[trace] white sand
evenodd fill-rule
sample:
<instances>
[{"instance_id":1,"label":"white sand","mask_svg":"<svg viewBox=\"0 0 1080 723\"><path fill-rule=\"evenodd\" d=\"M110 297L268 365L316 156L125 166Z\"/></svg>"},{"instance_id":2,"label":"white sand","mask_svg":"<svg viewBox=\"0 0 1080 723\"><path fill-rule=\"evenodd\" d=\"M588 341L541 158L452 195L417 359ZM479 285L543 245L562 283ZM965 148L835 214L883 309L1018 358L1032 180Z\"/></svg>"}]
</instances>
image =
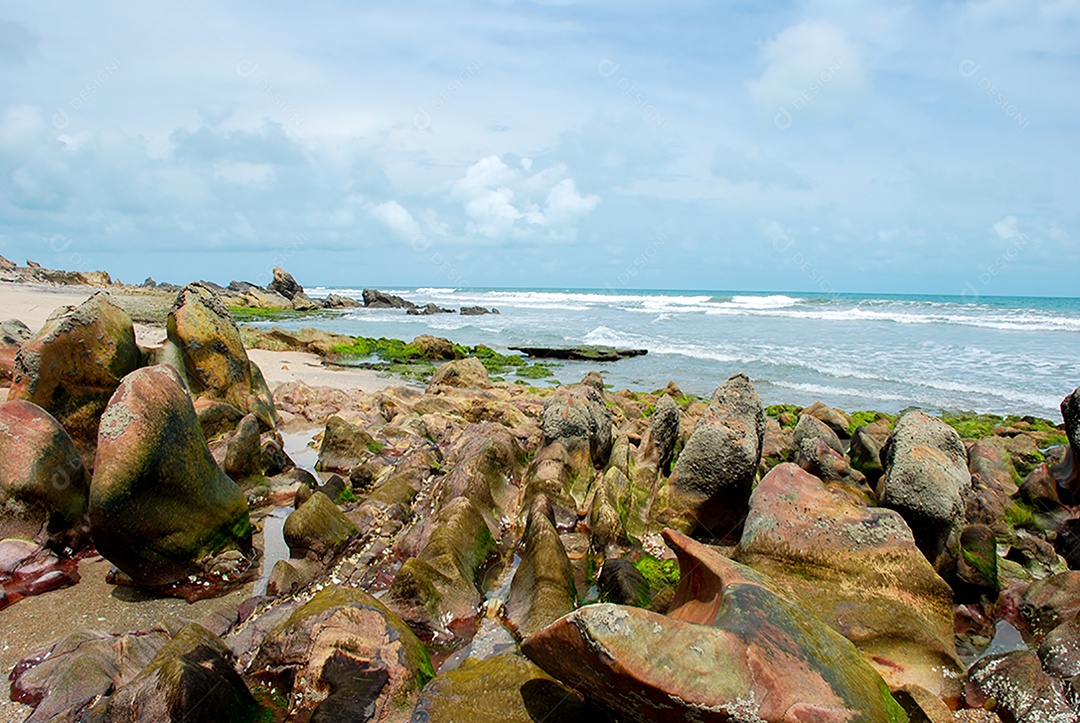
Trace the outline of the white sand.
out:
<instances>
[{"instance_id":1,"label":"white sand","mask_svg":"<svg viewBox=\"0 0 1080 723\"><path fill-rule=\"evenodd\" d=\"M403 382L371 370L325 367L317 355L300 352L281 352L261 350L248 350L249 358L260 367L271 391L284 382L302 381L311 386L323 386L346 390L358 390L369 393ZM58 307L80 304L100 289L85 287L58 287L0 282L0 320L14 318L19 319L35 332L42 327L50 314ZM165 329L136 324L137 341L144 346L157 346L165 340Z\"/></svg>"}]
</instances>

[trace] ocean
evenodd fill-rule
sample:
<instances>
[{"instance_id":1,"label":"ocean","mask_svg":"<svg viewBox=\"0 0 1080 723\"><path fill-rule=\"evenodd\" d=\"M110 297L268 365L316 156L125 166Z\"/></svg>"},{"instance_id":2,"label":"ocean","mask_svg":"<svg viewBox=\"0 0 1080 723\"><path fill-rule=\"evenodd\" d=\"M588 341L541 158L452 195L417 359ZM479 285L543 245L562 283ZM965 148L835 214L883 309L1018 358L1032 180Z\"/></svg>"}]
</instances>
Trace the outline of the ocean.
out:
<instances>
[{"instance_id":1,"label":"ocean","mask_svg":"<svg viewBox=\"0 0 1080 723\"><path fill-rule=\"evenodd\" d=\"M333 317L274 322L292 328L311 325L350 335L406 339L428 332L466 345L485 344L502 352L513 346L605 345L648 349L648 355L609 363L565 362L551 365L554 381L577 382L589 368L598 368L613 389L657 390L673 379L684 391L706 396L733 372L749 374L765 404L788 403L803 406L818 401L849 411L874 409L891 413L912 406L934 411L969 411L1040 416L1060 422L1059 401L1080 384L1080 299L1070 298L937 296L686 291L400 288L386 290L419 304L434 303L444 307L481 306L498 308L500 315L468 316L453 314L409 316L400 310L354 309ZM363 289L318 287L307 290L316 299L331 292L359 299Z\"/></svg>"}]
</instances>

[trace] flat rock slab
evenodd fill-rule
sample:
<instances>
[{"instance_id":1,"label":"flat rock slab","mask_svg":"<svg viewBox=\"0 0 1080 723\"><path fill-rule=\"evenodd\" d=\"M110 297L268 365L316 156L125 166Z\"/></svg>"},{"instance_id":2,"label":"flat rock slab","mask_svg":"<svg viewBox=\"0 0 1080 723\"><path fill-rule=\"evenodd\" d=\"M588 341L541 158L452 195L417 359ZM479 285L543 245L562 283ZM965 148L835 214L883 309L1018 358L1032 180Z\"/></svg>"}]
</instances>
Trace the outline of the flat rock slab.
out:
<instances>
[{"instance_id":1,"label":"flat rock slab","mask_svg":"<svg viewBox=\"0 0 1080 723\"><path fill-rule=\"evenodd\" d=\"M618 349L611 347L587 346L579 347L554 348L544 347L508 347L512 351L519 351L530 357L536 358L581 361L609 362L627 358L645 355L649 352L644 349Z\"/></svg>"}]
</instances>

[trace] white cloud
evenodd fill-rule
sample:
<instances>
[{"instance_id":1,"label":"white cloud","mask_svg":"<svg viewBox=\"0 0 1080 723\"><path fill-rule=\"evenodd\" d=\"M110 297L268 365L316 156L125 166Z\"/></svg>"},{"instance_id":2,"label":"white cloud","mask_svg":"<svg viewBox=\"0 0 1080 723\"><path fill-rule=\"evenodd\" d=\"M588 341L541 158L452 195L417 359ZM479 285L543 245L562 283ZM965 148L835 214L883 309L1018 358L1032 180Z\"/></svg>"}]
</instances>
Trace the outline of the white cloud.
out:
<instances>
[{"instance_id":1,"label":"white cloud","mask_svg":"<svg viewBox=\"0 0 1080 723\"><path fill-rule=\"evenodd\" d=\"M421 233L420 226L410 212L394 199L375 206L371 210L371 214L388 228L403 238L410 241Z\"/></svg>"},{"instance_id":2,"label":"white cloud","mask_svg":"<svg viewBox=\"0 0 1080 723\"><path fill-rule=\"evenodd\" d=\"M790 112L806 111L821 115L833 112L864 86L864 72L859 51L843 29L829 23L814 21L805 21L786 29L762 45L758 61L764 66L760 77L748 83L751 97L763 110L772 111L785 106Z\"/></svg>"},{"instance_id":3,"label":"white cloud","mask_svg":"<svg viewBox=\"0 0 1080 723\"><path fill-rule=\"evenodd\" d=\"M509 166L497 156L487 156L469 167L462 178L452 184L451 195L461 203L467 218L466 233L479 235L496 240L505 240L509 237L522 238L546 228L551 238L567 238L573 235L569 226L596 207L600 200L599 196L579 194L575 180L566 176L567 169L560 165L528 175L533 163L521 164L525 172Z\"/></svg>"}]
</instances>

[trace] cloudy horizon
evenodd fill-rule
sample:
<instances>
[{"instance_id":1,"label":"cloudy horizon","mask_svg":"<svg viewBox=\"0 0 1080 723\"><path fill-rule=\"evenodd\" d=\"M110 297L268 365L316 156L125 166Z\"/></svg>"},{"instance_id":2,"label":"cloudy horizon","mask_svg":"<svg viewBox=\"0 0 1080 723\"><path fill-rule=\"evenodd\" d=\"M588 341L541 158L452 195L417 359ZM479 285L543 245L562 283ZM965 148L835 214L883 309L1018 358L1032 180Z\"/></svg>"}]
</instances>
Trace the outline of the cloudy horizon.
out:
<instances>
[{"instance_id":1,"label":"cloudy horizon","mask_svg":"<svg viewBox=\"0 0 1080 723\"><path fill-rule=\"evenodd\" d=\"M273 265L284 265L305 285L745 290L1075 296L1080 249L1080 117L1080 2L803 2L719 5L691 1L668 6L500 1L448 8L436 4L275 6L172 2L8 6L0 18L0 256L66 269L105 269L123 281L264 280Z\"/></svg>"}]
</instances>

